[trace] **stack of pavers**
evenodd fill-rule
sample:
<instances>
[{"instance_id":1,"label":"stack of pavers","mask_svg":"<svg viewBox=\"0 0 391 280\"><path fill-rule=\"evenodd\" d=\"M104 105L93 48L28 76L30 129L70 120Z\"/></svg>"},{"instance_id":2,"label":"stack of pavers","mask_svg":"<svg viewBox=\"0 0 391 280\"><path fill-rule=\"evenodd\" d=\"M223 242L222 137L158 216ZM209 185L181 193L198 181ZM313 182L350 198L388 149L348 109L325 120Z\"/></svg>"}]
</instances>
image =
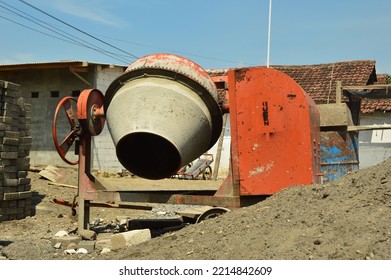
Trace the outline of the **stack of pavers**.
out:
<instances>
[{"instance_id":1,"label":"stack of pavers","mask_svg":"<svg viewBox=\"0 0 391 280\"><path fill-rule=\"evenodd\" d=\"M31 147L31 136L30 132L31 124L31 104L25 103L24 99L20 97L18 90L19 86L5 81L0 81L0 221L22 219L31 215L32 210L31 180L28 176L28 171L30 167L30 161L29 154Z\"/></svg>"}]
</instances>

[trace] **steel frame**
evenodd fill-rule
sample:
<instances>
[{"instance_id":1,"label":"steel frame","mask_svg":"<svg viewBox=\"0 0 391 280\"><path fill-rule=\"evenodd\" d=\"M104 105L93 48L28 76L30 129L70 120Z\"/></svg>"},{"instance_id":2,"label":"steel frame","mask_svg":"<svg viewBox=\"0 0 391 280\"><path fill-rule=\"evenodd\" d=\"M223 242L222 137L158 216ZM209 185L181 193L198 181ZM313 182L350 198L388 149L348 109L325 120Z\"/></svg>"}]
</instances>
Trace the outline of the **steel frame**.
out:
<instances>
[{"instance_id":1,"label":"steel frame","mask_svg":"<svg viewBox=\"0 0 391 280\"><path fill-rule=\"evenodd\" d=\"M80 134L79 155L78 220L79 228L88 228L91 207L109 206L108 202L114 203L118 207L141 208L131 204L136 202L184 204L191 205L207 205L232 209L250 205L259 202L274 193L290 185L319 183L321 179L319 151L319 114L315 105L292 79L275 70L262 68L251 68L243 70L231 70L228 74L229 99L222 107L229 108L231 125L231 146L230 169L229 174L217 191L206 191L184 192L161 190L163 191L133 191L130 185L127 191L115 191L105 190L91 173L91 135L87 133ZM287 99L287 104L274 104L287 110L298 99L301 103L292 111L299 109L298 117L302 120L300 127L304 128L305 132L300 134L295 132L296 126L289 130L292 135L285 134L284 130L279 127L273 128L274 123L281 124L275 121L272 109L269 116L265 116L265 111L259 110L256 116L253 120L254 111L244 119L251 122L257 119L263 120L260 125L256 123L249 123L250 127L258 126L256 134L260 141L267 146L272 142L276 134L282 133L282 137L292 137L294 141L299 141L302 148L302 158L290 158L292 170L298 168L299 164L304 165L297 174L293 174L289 180L275 185L269 183L265 186L262 182L269 176L274 176L277 182L286 170L280 169L266 170L263 162L255 165L244 155L255 152L247 148L248 140L243 137L243 119L239 119L238 115L247 114L248 108L242 106L245 98L254 98L250 103L260 99L253 95L260 94L271 103L280 101L271 99L268 95L281 93L285 94L282 99ZM264 75L266 79L265 84L269 82L278 84L280 88L276 92L266 85L259 85L258 75ZM278 150L272 151L263 151L255 156L273 156ZM254 165L260 174L250 173ZM249 191L247 182L254 184ZM287 150L298 148L293 146ZM254 147L259 146L254 141ZM244 174L243 170L250 170ZM288 125L294 125L293 121ZM269 125L269 118L272 125Z\"/></svg>"}]
</instances>

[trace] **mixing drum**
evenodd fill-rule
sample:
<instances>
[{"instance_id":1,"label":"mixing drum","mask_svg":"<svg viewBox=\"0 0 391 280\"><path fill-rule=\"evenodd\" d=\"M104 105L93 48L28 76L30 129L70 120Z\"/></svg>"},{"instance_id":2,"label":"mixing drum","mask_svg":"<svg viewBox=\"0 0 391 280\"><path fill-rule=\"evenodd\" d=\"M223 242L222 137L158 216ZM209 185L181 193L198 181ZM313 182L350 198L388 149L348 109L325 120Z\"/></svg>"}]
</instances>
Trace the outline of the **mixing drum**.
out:
<instances>
[{"instance_id":1,"label":"mixing drum","mask_svg":"<svg viewBox=\"0 0 391 280\"><path fill-rule=\"evenodd\" d=\"M134 174L147 179L160 179L167 178L175 174L179 169L200 156L213 146L221 133L222 125L222 115L218 101L217 88L205 70L190 60L176 55L166 54L153 54L139 59L129 66L123 75L113 81L106 92L104 108L108 127L116 148L116 155L122 165Z\"/></svg>"}]
</instances>

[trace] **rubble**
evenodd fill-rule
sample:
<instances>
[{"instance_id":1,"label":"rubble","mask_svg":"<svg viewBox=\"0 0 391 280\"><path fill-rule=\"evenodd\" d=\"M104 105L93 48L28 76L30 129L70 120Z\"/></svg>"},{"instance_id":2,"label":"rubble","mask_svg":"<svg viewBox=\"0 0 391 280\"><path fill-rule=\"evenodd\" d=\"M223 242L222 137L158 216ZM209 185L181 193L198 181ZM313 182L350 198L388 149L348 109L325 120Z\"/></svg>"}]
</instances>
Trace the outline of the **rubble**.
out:
<instances>
[{"instance_id":1,"label":"rubble","mask_svg":"<svg viewBox=\"0 0 391 280\"><path fill-rule=\"evenodd\" d=\"M139 230L132 230L127 232L115 234L111 236L111 250L117 250L122 249L129 246L142 243L148 241L152 238L151 233L149 229L143 229Z\"/></svg>"}]
</instances>

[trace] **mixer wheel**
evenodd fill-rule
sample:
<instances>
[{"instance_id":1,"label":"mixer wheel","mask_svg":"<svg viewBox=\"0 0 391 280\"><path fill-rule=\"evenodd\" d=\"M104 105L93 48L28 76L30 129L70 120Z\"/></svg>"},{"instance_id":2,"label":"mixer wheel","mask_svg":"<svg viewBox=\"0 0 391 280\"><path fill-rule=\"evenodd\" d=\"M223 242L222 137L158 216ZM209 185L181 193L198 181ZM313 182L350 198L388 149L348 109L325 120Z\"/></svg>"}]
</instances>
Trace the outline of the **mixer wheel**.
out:
<instances>
[{"instance_id":1,"label":"mixer wheel","mask_svg":"<svg viewBox=\"0 0 391 280\"><path fill-rule=\"evenodd\" d=\"M202 213L200 216L198 216L196 223L198 223L205 220L217 217L225 213L230 211L229 209L222 207L214 207L212 208L211 208Z\"/></svg>"},{"instance_id":2,"label":"mixer wheel","mask_svg":"<svg viewBox=\"0 0 391 280\"><path fill-rule=\"evenodd\" d=\"M76 161L71 161L66 158L66 155L70 148L73 144L78 136L80 130L80 126L77 119L75 112L75 105L77 104L77 100L73 97L68 96L62 99L59 103L55 111L52 127L52 134L54 142L55 147L62 160L71 165L76 165L80 162ZM57 125L59 114L62 109L64 110L65 114L70 126L70 131L62 141L59 145L57 134Z\"/></svg>"},{"instance_id":3,"label":"mixer wheel","mask_svg":"<svg viewBox=\"0 0 391 280\"><path fill-rule=\"evenodd\" d=\"M211 180L212 178L212 168L209 166L208 165L204 171L203 170L202 176L204 180Z\"/></svg>"},{"instance_id":4,"label":"mixer wheel","mask_svg":"<svg viewBox=\"0 0 391 280\"><path fill-rule=\"evenodd\" d=\"M66 155L70 148L78 137L83 134L93 136L100 134L103 129L105 121L103 105L104 101L104 96L98 89L87 89L81 93L78 99L69 96L62 99L57 106L54 117L52 128L52 134L56 150L62 159L67 163L71 165L77 165L80 161L71 161L66 158ZM70 131L61 143L59 144L57 133L57 124L60 112L63 108L70 126Z\"/></svg>"}]
</instances>

